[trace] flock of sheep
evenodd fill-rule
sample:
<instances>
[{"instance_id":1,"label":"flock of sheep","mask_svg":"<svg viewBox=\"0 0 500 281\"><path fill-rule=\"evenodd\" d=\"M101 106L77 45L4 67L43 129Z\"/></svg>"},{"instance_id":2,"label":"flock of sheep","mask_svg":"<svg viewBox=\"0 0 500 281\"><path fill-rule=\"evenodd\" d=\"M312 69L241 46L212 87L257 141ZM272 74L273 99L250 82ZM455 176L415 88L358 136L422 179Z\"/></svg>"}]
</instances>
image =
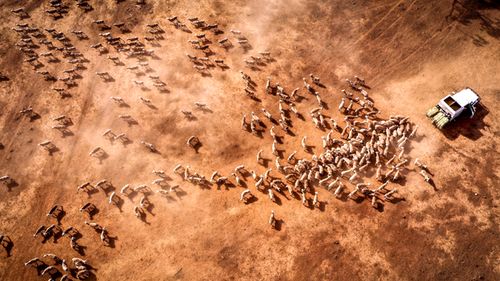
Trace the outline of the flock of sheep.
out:
<instances>
[{"instance_id":1,"label":"flock of sheep","mask_svg":"<svg viewBox=\"0 0 500 281\"><path fill-rule=\"evenodd\" d=\"M208 177L196 172L188 165L177 164L172 172L183 181L200 186L238 186L243 188L238 199L245 204L251 204L260 193L277 203L280 197L295 198L304 206L312 209L325 207L320 199L318 190L323 188L339 199L369 200L374 208L381 208L384 202L397 201L397 188L393 186L415 168L427 183L433 181L426 165L416 158L413 162L407 154L411 140L416 136L417 127L405 116L381 117L368 93L369 88L362 78L346 79L346 89L340 91L341 100L336 109L344 117L335 119L325 100L327 89L318 76L311 74L299 82L304 86L290 90L269 78L261 90L248 72L240 71L242 82L242 95L256 101L266 98L275 101L275 108L266 108L242 114L241 129L249 134L262 137L268 133L272 140L268 148L256 152L256 165L267 166L268 162L274 162L274 168L268 168L261 175L246 165L238 165L229 175L215 171ZM52 89L62 98L72 97L71 89L78 86L90 62L72 43L67 35L55 29L43 29L25 22L30 16L21 8L13 10L23 21L12 28L21 37L16 45L32 68L47 81L53 83ZM111 24L98 18L91 27L98 29L103 41L89 46L114 64L150 81L133 80L133 84L144 91L150 84L160 92L168 92L167 86L149 65L148 59L156 56L155 50L146 48L158 46L165 32L158 22L146 24L146 36L123 38L117 35L130 33L132 27L119 21ZM194 70L204 76L210 76L213 69L230 69L222 57L217 57L216 47L228 51L236 45L248 52L253 48L240 30L230 30L228 38L217 23L208 23L196 17L189 18L183 23L179 17L174 16L167 19L173 27L183 32L194 33L189 43L193 50L186 55ZM139 204L131 208L138 219L145 220L151 204L149 197L154 193L167 197L182 190L178 185L171 185L167 171L153 170L155 178L150 185L133 186L126 184L118 192L110 181L104 180L94 183L86 182L77 187L77 191L90 194L101 191L108 197L107 203L121 208L125 198L140 194ZM53 254L46 254L27 261L25 265L37 269L39 275L49 275L52 280L87 279L92 273L92 267L88 261L75 257L70 262ZM75 226L62 227L60 220L64 215L63 205L54 205L46 215L53 223L37 227L34 236L46 241L63 237L68 239L70 248L81 255L84 248L77 242L82 235ZM283 145L284 138L297 138L300 134L300 123L309 119L321 133L322 148L315 149L307 136L301 136L300 149L304 152L291 151L286 154ZM79 210L85 217L81 224L95 230L104 246L114 243L106 228L92 220L98 209L94 202L86 202ZM243 59L245 65L253 74L275 60L267 50ZM60 115L52 119L52 129L60 131L63 136L73 134L69 128L74 124L69 116ZM124 144L132 142L126 134L103 128L103 137L110 141L118 141ZM59 1L51 1L51 10L45 11L56 18L67 13L67 7ZM59 64L64 60L73 67L62 71L62 77L45 69L45 64ZM310 97L318 104L308 112L300 112L296 105ZM44 140L38 145L52 154L60 149L52 140ZM190 136L185 144L197 151L203 141L197 136ZM108 153L101 147L95 147L88 154L103 161ZM94 74L108 84L116 81L109 71L100 71ZM30 105L19 112L31 119L41 118ZM8 235L0 235L0 243L9 253L13 244ZM71 30L77 40L87 40L88 36L82 30ZM18 183L10 176L4 175L0 179L7 187ZM153 143L141 140L141 144L152 153L159 151ZM117 117L130 125L138 122L130 115L121 115ZM114 95L112 99L119 107L127 104L124 98ZM272 209L268 223L275 229L277 220ZM200 110L210 110L209 105L197 101L194 106ZM147 106L154 106L151 100L141 96L139 100ZM193 119L192 111L182 110L181 114L187 119ZM87 1L79 1L78 6L91 12ZM125 62L136 58L137 64L125 66ZM42 47L48 50L40 53ZM145 1L137 1L141 6Z\"/></svg>"}]
</instances>

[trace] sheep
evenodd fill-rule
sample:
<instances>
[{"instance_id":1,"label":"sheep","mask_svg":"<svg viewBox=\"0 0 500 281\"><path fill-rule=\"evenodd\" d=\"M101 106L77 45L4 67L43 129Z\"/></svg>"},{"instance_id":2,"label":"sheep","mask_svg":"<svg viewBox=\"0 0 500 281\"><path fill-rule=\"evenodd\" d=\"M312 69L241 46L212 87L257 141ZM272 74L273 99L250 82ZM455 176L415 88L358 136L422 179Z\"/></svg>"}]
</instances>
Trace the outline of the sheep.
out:
<instances>
[{"instance_id":1,"label":"sheep","mask_svg":"<svg viewBox=\"0 0 500 281\"><path fill-rule=\"evenodd\" d=\"M245 169L245 167L243 164L241 165L236 166L234 170L236 174L237 173L242 174L242 170L244 173Z\"/></svg>"},{"instance_id":2,"label":"sheep","mask_svg":"<svg viewBox=\"0 0 500 281\"><path fill-rule=\"evenodd\" d=\"M276 141L273 141L272 146L272 154L276 156L277 156L279 155L276 145L277 144Z\"/></svg>"},{"instance_id":3,"label":"sheep","mask_svg":"<svg viewBox=\"0 0 500 281\"><path fill-rule=\"evenodd\" d=\"M336 198L340 198L341 196L342 191L344 186L343 186L342 182L339 182L338 186L334 193L334 194Z\"/></svg>"},{"instance_id":4,"label":"sheep","mask_svg":"<svg viewBox=\"0 0 500 281\"><path fill-rule=\"evenodd\" d=\"M59 264L62 260L54 254L48 253L46 254L45 254L41 257L48 257L52 259L53 259L55 264Z\"/></svg>"},{"instance_id":5,"label":"sheep","mask_svg":"<svg viewBox=\"0 0 500 281\"><path fill-rule=\"evenodd\" d=\"M158 152L158 151L155 146L151 143L150 143L144 141L139 142L151 151L150 152L154 153Z\"/></svg>"},{"instance_id":6,"label":"sheep","mask_svg":"<svg viewBox=\"0 0 500 281\"><path fill-rule=\"evenodd\" d=\"M339 182L340 178L338 176L333 182L329 183L326 189L329 191ZM330 176L329 177L330 179Z\"/></svg>"},{"instance_id":7,"label":"sheep","mask_svg":"<svg viewBox=\"0 0 500 281\"><path fill-rule=\"evenodd\" d=\"M258 151L257 154L257 163L260 163L262 159L263 160L264 158L262 156L262 149Z\"/></svg>"},{"instance_id":8,"label":"sheep","mask_svg":"<svg viewBox=\"0 0 500 281\"><path fill-rule=\"evenodd\" d=\"M216 180L216 184L219 186L227 184L227 177L220 177Z\"/></svg>"},{"instance_id":9,"label":"sheep","mask_svg":"<svg viewBox=\"0 0 500 281\"><path fill-rule=\"evenodd\" d=\"M420 158L416 158L414 162L414 165L424 170L428 170L428 169L427 165L423 164L419 159Z\"/></svg>"},{"instance_id":10,"label":"sheep","mask_svg":"<svg viewBox=\"0 0 500 281\"><path fill-rule=\"evenodd\" d=\"M353 191L348 194L348 198L351 199L353 198L355 194L359 191L359 189L357 186Z\"/></svg>"},{"instance_id":11,"label":"sheep","mask_svg":"<svg viewBox=\"0 0 500 281\"><path fill-rule=\"evenodd\" d=\"M320 180L319 183L321 185L323 185L333 177L331 176L329 176L325 178ZM322 168L324 166L320 166L322 170Z\"/></svg>"},{"instance_id":12,"label":"sheep","mask_svg":"<svg viewBox=\"0 0 500 281\"><path fill-rule=\"evenodd\" d=\"M105 151L100 147L97 147L92 150L91 151L89 154L90 156L98 158L103 157L101 156L105 155Z\"/></svg>"},{"instance_id":13,"label":"sheep","mask_svg":"<svg viewBox=\"0 0 500 281\"><path fill-rule=\"evenodd\" d=\"M281 193L282 191L281 187L285 184L281 181L282 180L277 179L273 180L272 181L270 184L271 187L275 189L277 189L275 190Z\"/></svg>"},{"instance_id":14,"label":"sheep","mask_svg":"<svg viewBox=\"0 0 500 281\"><path fill-rule=\"evenodd\" d=\"M68 272L69 270L69 265L68 267L67 263L65 259L62 259L61 264L63 271ZM62 281L62 278L61 279Z\"/></svg>"},{"instance_id":15,"label":"sheep","mask_svg":"<svg viewBox=\"0 0 500 281\"><path fill-rule=\"evenodd\" d=\"M112 131L111 129L108 129L101 135L110 140L113 140L116 136Z\"/></svg>"},{"instance_id":16,"label":"sheep","mask_svg":"<svg viewBox=\"0 0 500 281\"><path fill-rule=\"evenodd\" d=\"M26 266L33 265L31 266L36 267L40 264L44 264L44 262L40 260L41 259L34 257L36 258L33 258L23 264Z\"/></svg>"},{"instance_id":17,"label":"sheep","mask_svg":"<svg viewBox=\"0 0 500 281\"><path fill-rule=\"evenodd\" d=\"M79 233L78 230L71 226L69 227L63 231L61 235L64 237L64 236L68 235L69 238L70 236L70 238L78 234Z\"/></svg>"},{"instance_id":18,"label":"sheep","mask_svg":"<svg viewBox=\"0 0 500 281\"><path fill-rule=\"evenodd\" d=\"M94 222L90 222L86 221L84 223L92 228L97 231L101 231L102 229L102 225L101 227L98 223Z\"/></svg>"},{"instance_id":19,"label":"sheep","mask_svg":"<svg viewBox=\"0 0 500 281\"><path fill-rule=\"evenodd\" d=\"M244 204L248 204L250 199L254 197L253 196L250 191L249 189L245 189L240 195L240 202L241 200Z\"/></svg>"},{"instance_id":20,"label":"sheep","mask_svg":"<svg viewBox=\"0 0 500 281\"><path fill-rule=\"evenodd\" d=\"M80 280L84 280L89 278L90 274L90 272L89 271L85 269L86 270L81 270L76 273L76 277ZM141 0L141 1L145 1L143 0ZM140 1L138 0L136 0L138 1Z\"/></svg>"},{"instance_id":21,"label":"sheep","mask_svg":"<svg viewBox=\"0 0 500 281\"><path fill-rule=\"evenodd\" d=\"M248 130L248 124L246 120L246 114L243 114L241 122L241 126L242 130Z\"/></svg>"},{"instance_id":22,"label":"sheep","mask_svg":"<svg viewBox=\"0 0 500 281\"><path fill-rule=\"evenodd\" d=\"M107 230L103 227L100 233L100 240L102 241L104 245L109 245L110 241L109 236L107 234Z\"/></svg>"},{"instance_id":23,"label":"sheep","mask_svg":"<svg viewBox=\"0 0 500 281\"><path fill-rule=\"evenodd\" d=\"M273 119L273 118L270 112L268 111L264 108L261 109L261 110L266 118L267 118L272 121Z\"/></svg>"},{"instance_id":24,"label":"sheep","mask_svg":"<svg viewBox=\"0 0 500 281\"><path fill-rule=\"evenodd\" d=\"M377 167L375 177L377 180L381 181L383 178L381 170L382 165L378 164L380 165L377 165Z\"/></svg>"},{"instance_id":25,"label":"sheep","mask_svg":"<svg viewBox=\"0 0 500 281\"><path fill-rule=\"evenodd\" d=\"M52 275L51 271L52 272L58 271L56 267L54 266L49 266L45 268L41 273L42 277L45 273L50 273L48 274Z\"/></svg>"},{"instance_id":26,"label":"sheep","mask_svg":"<svg viewBox=\"0 0 500 281\"><path fill-rule=\"evenodd\" d=\"M94 185L97 187L102 188L100 189L104 190L108 187L112 185L106 180L104 179L99 181Z\"/></svg>"},{"instance_id":27,"label":"sheep","mask_svg":"<svg viewBox=\"0 0 500 281\"><path fill-rule=\"evenodd\" d=\"M308 151L308 147L306 143L307 137L308 136L304 136L301 141L301 146L303 149L303 150L307 152Z\"/></svg>"},{"instance_id":28,"label":"sheep","mask_svg":"<svg viewBox=\"0 0 500 281\"><path fill-rule=\"evenodd\" d=\"M235 179L236 183L240 186L245 186L245 184L244 183L236 173L234 173L230 174L234 177L235 177Z\"/></svg>"},{"instance_id":29,"label":"sheep","mask_svg":"<svg viewBox=\"0 0 500 281\"><path fill-rule=\"evenodd\" d=\"M429 173L427 172L425 171L427 170L422 170L418 173L424 178L425 181L429 183L431 182L431 178Z\"/></svg>"},{"instance_id":30,"label":"sheep","mask_svg":"<svg viewBox=\"0 0 500 281\"><path fill-rule=\"evenodd\" d=\"M84 190L82 191L88 191L94 187L89 183L91 182L87 182L77 187L77 192ZM91 188L86 188L89 187Z\"/></svg>"},{"instance_id":31,"label":"sheep","mask_svg":"<svg viewBox=\"0 0 500 281\"><path fill-rule=\"evenodd\" d=\"M264 183L264 177L260 177L259 180L256 181L255 185L256 189L260 190L260 186Z\"/></svg>"},{"instance_id":32,"label":"sheep","mask_svg":"<svg viewBox=\"0 0 500 281\"><path fill-rule=\"evenodd\" d=\"M295 153L296 155L297 151L292 152L289 156L288 155L287 162L290 164L294 164L292 163L296 162Z\"/></svg>"},{"instance_id":33,"label":"sheep","mask_svg":"<svg viewBox=\"0 0 500 281\"><path fill-rule=\"evenodd\" d=\"M344 108L345 103L345 99L344 96L341 100L341 101L338 107L338 110L342 112L342 111Z\"/></svg>"},{"instance_id":34,"label":"sheep","mask_svg":"<svg viewBox=\"0 0 500 281\"><path fill-rule=\"evenodd\" d=\"M395 166L395 171L394 175L392 179L392 181L397 181L399 178L400 173L400 169L399 168Z\"/></svg>"},{"instance_id":35,"label":"sheep","mask_svg":"<svg viewBox=\"0 0 500 281\"><path fill-rule=\"evenodd\" d=\"M97 210L97 207L93 204L89 202L89 203L84 204L84 206L79 209L80 212L84 212L87 213L90 218L92 217L92 213L96 210Z\"/></svg>"},{"instance_id":36,"label":"sheep","mask_svg":"<svg viewBox=\"0 0 500 281\"><path fill-rule=\"evenodd\" d=\"M49 211L47 214L47 217L53 217L57 218L63 210L63 207L60 205L54 205Z\"/></svg>"},{"instance_id":37,"label":"sheep","mask_svg":"<svg viewBox=\"0 0 500 281\"><path fill-rule=\"evenodd\" d=\"M177 164L173 169L173 172L177 174L179 174L179 175L184 173L184 169L181 164Z\"/></svg>"},{"instance_id":38,"label":"sheep","mask_svg":"<svg viewBox=\"0 0 500 281\"><path fill-rule=\"evenodd\" d=\"M126 104L124 100L123 99L123 98L115 96L111 96L113 97L110 97L113 101L120 105L122 105Z\"/></svg>"},{"instance_id":39,"label":"sheep","mask_svg":"<svg viewBox=\"0 0 500 281\"><path fill-rule=\"evenodd\" d=\"M307 83L306 78L303 78L304 89L305 87L306 89L306 90L312 93L314 92L314 91L310 84Z\"/></svg>"},{"instance_id":40,"label":"sheep","mask_svg":"<svg viewBox=\"0 0 500 281\"><path fill-rule=\"evenodd\" d=\"M349 182L353 182L355 179L359 177L356 171L355 171L351 177L349 178Z\"/></svg>"},{"instance_id":41,"label":"sheep","mask_svg":"<svg viewBox=\"0 0 500 281\"><path fill-rule=\"evenodd\" d=\"M387 181L381 185L377 188L376 187L375 192L380 192L385 189L386 186L388 185L389 181Z\"/></svg>"},{"instance_id":42,"label":"sheep","mask_svg":"<svg viewBox=\"0 0 500 281\"><path fill-rule=\"evenodd\" d=\"M320 78L316 76L314 76L311 72L310 77L313 82L314 83L318 85L322 84L320 82Z\"/></svg>"},{"instance_id":43,"label":"sheep","mask_svg":"<svg viewBox=\"0 0 500 281\"><path fill-rule=\"evenodd\" d=\"M318 207L319 208L318 192L316 190L313 200L313 205L314 207Z\"/></svg>"},{"instance_id":44,"label":"sheep","mask_svg":"<svg viewBox=\"0 0 500 281\"><path fill-rule=\"evenodd\" d=\"M195 118L193 114L191 113L193 112L182 110L181 109L181 113L183 113L184 117L188 119L193 119Z\"/></svg>"},{"instance_id":45,"label":"sheep","mask_svg":"<svg viewBox=\"0 0 500 281\"><path fill-rule=\"evenodd\" d=\"M208 109L208 108L207 104L199 102L196 102L194 103L197 108L202 109Z\"/></svg>"},{"instance_id":46,"label":"sheep","mask_svg":"<svg viewBox=\"0 0 500 281\"><path fill-rule=\"evenodd\" d=\"M384 200L386 201L390 201L392 198L392 194L396 193L397 191L397 189L395 188L385 194L384 196Z\"/></svg>"},{"instance_id":47,"label":"sheep","mask_svg":"<svg viewBox=\"0 0 500 281\"><path fill-rule=\"evenodd\" d=\"M270 179L270 174L272 171L272 169L270 168L266 170L263 177L265 179L263 180L268 180L269 177Z\"/></svg>"},{"instance_id":48,"label":"sheep","mask_svg":"<svg viewBox=\"0 0 500 281\"><path fill-rule=\"evenodd\" d=\"M149 201L145 195L143 195L140 200L140 206L145 209L146 209L150 206L150 202Z\"/></svg>"},{"instance_id":49,"label":"sheep","mask_svg":"<svg viewBox=\"0 0 500 281\"><path fill-rule=\"evenodd\" d=\"M150 105L152 105L152 101L149 99L143 97L139 97L141 101L145 104Z\"/></svg>"},{"instance_id":50,"label":"sheep","mask_svg":"<svg viewBox=\"0 0 500 281\"><path fill-rule=\"evenodd\" d=\"M218 171L214 171L211 176L210 178L210 182L215 183L215 177L219 176L219 175Z\"/></svg>"},{"instance_id":51,"label":"sheep","mask_svg":"<svg viewBox=\"0 0 500 281\"><path fill-rule=\"evenodd\" d=\"M273 211L272 209L270 217L268 222L270 226L274 229L276 226L276 222L274 209Z\"/></svg>"},{"instance_id":52,"label":"sheep","mask_svg":"<svg viewBox=\"0 0 500 281\"><path fill-rule=\"evenodd\" d=\"M143 217L145 213L144 213L143 209L137 206L135 206L134 209L134 213L137 218L141 218Z\"/></svg>"},{"instance_id":53,"label":"sheep","mask_svg":"<svg viewBox=\"0 0 500 281\"><path fill-rule=\"evenodd\" d=\"M302 205L307 207L308 206L308 202L306 196L305 189L303 189L301 193L301 201Z\"/></svg>"},{"instance_id":54,"label":"sheep","mask_svg":"<svg viewBox=\"0 0 500 281\"><path fill-rule=\"evenodd\" d=\"M140 185L134 188L133 191L138 193L140 192L144 193L147 192L148 188L148 186L143 184L144 185Z\"/></svg>"},{"instance_id":55,"label":"sheep","mask_svg":"<svg viewBox=\"0 0 500 281\"><path fill-rule=\"evenodd\" d=\"M121 133L123 134L116 135L114 138L114 140L118 140L123 144L125 145L130 142L130 140L126 135L125 133Z\"/></svg>"},{"instance_id":56,"label":"sheep","mask_svg":"<svg viewBox=\"0 0 500 281\"><path fill-rule=\"evenodd\" d=\"M10 176L6 175L5 175L1 177L0 178L0 182L1 182L5 183L3 184L8 186L13 183L14 181Z\"/></svg>"},{"instance_id":57,"label":"sheep","mask_svg":"<svg viewBox=\"0 0 500 281\"><path fill-rule=\"evenodd\" d=\"M55 150L56 148L56 146L50 141L48 140L38 144L40 146L49 152L49 153Z\"/></svg>"},{"instance_id":58,"label":"sheep","mask_svg":"<svg viewBox=\"0 0 500 281\"><path fill-rule=\"evenodd\" d=\"M120 200L120 199L114 190L110 195L109 197L108 204L113 204L117 206L118 206L118 204Z\"/></svg>"},{"instance_id":59,"label":"sheep","mask_svg":"<svg viewBox=\"0 0 500 281\"><path fill-rule=\"evenodd\" d=\"M197 136L192 136L187 140L186 144L190 147L196 150L197 148L201 143Z\"/></svg>"},{"instance_id":60,"label":"sheep","mask_svg":"<svg viewBox=\"0 0 500 281\"><path fill-rule=\"evenodd\" d=\"M155 184L161 186L165 185L166 183L165 179L163 178L158 178L160 179L155 179L155 180L151 182L151 184Z\"/></svg>"}]
</instances>

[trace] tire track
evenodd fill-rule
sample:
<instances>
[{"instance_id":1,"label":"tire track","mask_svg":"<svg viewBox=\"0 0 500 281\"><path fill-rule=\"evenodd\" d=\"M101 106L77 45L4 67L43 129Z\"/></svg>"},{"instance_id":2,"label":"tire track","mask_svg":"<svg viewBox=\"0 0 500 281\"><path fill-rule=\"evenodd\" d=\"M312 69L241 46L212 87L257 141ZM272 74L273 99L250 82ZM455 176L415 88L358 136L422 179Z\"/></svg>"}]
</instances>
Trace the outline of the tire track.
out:
<instances>
[{"instance_id":1,"label":"tire track","mask_svg":"<svg viewBox=\"0 0 500 281\"><path fill-rule=\"evenodd\" d=\"M381 36L385 33L390 29L396 25L400 20L405 18L405 16L406 12L410 10L413 6L417 0L414 0L408 7L405 11L405 13L401 15L395 20L378 35L374 38L372 39L375 40Z\"/></svg>"},{"instance_id":2,"label":"tire track","mask_svg":"<svg viewBox=\"0 0 500 281\"><path fill-rule=\"evenodd\" d=\"M389 47L398 37L397 38L398 33L396 32L395 32L391 39L386 43L379 47L380 50L384 50L388 49L388 45ZM393 26L394 23L399 20L404 18L403 16L397 19L391 26L386 29L385 29L383 33ZM419 16L418 19L420 19L424 18L428 16L428 13L427 13ZM410 7L417 1L413 1L413 2L408 9L412 8ZM372 71L376 68L372 67L371 70ZM376 39L375 37L374 41ZM403 33L405 33L404 31Z\"/></svg>"},{"instance_id":3,"label":"tire track","mask_svg":"<svg viewBox=\"0 0 500 281\"><path fill-rule=\"evenodd\" d=\"M431 37L430 37L419 45L417 48L412 51L412 52L402 59L386 67L389 71L395 67L405 62L411 57L421 50L422 48L427 47L428 47L428 43L438 36L438 35L442 34L442 30L441 30L434 32ZM373 78L374 81L385 76L388 72L387 73L375 75ZM450 23L443 29L447 29L452 25L456 23Z\"/></svg>"},{"instance_id":4,"label":"tire track","mask_svg":"<svg viewBox=\"0 0 500 281\"><path fill-rule=\"evenodd\" d=\"M395 10L399 7L399 5L403 3L405 1L403 0L402 0L398 2L378 21L366 32L362 35L361 34L360 38L350 45L349 47L351 47L357 44L362 41L375 29ZM417 0L413 0L415 1Z\"/></svg>"}]
</instances>

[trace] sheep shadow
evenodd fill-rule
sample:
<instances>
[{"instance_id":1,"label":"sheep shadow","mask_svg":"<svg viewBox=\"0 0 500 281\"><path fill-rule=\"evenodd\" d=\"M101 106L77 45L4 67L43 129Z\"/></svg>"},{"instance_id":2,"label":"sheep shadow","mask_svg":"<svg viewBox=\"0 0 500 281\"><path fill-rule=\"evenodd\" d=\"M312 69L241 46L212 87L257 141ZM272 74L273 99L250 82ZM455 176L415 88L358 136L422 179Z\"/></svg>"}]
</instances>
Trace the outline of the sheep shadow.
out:
<instances>
[{"instance_id":1,"label":"sheep shadow","mask_svg":"<svg viewBox=\"0 0 500 281\"><path fill-rule=\"evenodd\" d=\"M109 154L104 151L102 151L100 155L94 157L97 158L99 160L99 164L102 164L103 161L109 158Z\"/></svg>"},{"instance_id":2,"label":"sheep shadow","mask_svg":"<svg viewBox=\"0 0 500 281\"><path fill-rule=\"evenodd\" d=\"M326 205L329 203L325 201L319 201L318 204L317 208L322 212L325 212L326 210Z\"/></svg>"},{"instance_id":3,"label":"sheep shadow","mask_svg":"<svg viewBox=\"0 0 500 281\"><path fill-rule=\"evenodd\" d=\"M100 192L99 191L98 189L94 187L94 188L91 189L86 191L88 199L89 198L93 197L91 196Z\"/></svg>"},{"instance_id":4,"label":"sheep shadow","mask_svg":"<svg viewBox=\"0 0 500 281\"><path fill-rule=\"evenodd\" d=\"M18 187L19 185L16 180L12 179L4 185L7 187L7 191L10 192L11 192L13 188Z\"/></svg>"},{"instance_id":5,"label":"sheep shadow","mask_svg":"<svg viewBox=\"0 0 500 281\"><path fill-rule=\"evenodd\" d=\"M269 164L272 160L267 158L261 158L261 161L263 162L259 163L261 162L257 163L263 166L263 167L268 168Z\"/></svg>"},{"instance_id":6,"label":"sheep shadow","mask_svg":"<svg viewBox=\"0 0 500 281\"><path fill-rule=\"evenodd\" d=\"M207 114L208 113L212 113L214 112L210 109L205 107L201 108L197 108L197 110L202 112L203 113Z\"/></svg>"},{"instance_id":7,"label":"sheep shadow","mask_svg":"<svg viewBox=\"0 0 500 281\"><path fill-rule=\"evenodd\" d=\"M274 197L275 199L274 204L275 202L278 206L282 206L283 204L283 203L280 197L275 195Z\"/></svg>"},{"instance_id":8,"label":"sheep shadow","mask_svg":"<svg viewBox=\"0 0 500 281\"><path fill-rule=\"evenodd\" d=\"M112 236L108 236L108 240L106 246L113 249L116 247L116 242L118 239L118 237L116 236L110 237Z\"/></svg>"},{"instance_id":9,"label":"sheep shadow","mask_svg":"<svg viewBox=\"0 0 500 281\"><path fill-rule=\"evenodd\" d=\"M253 195L253 196L248 199L247 200L245 203L245 205L248 205L258 201L259 200L258 197Z\"/></svg>"},{"instance_id":10,"label":"sheep shadow","mask_svg":"<svg viewBox=\"0 0 500 281\"><path fill-rule=\"evenodd\" d=\"M275 222L273 229L277 231L281 231L283 227L284 221L283 219L276 219Z\"/></svg>"},{"instance_id":11,"label":"sheep shadow","mask_svg":"<svg viewBox=\"0 0 500 281\"><path fill-rule=\"evenodd\" d=\"M179 188L178 189L180 190L175 191L175 193L176 197L180 200L182 200L182 197L187 196L187 192Z\"/></svg>"},{"instance_id":12,"label":"sheep shadow","mask_svg":"<svg viewBox=\"0 0 500 281\"><path fill-rule=\"evenodd\" d=\"M53 154L54 154L60 151L61 150L57 147L52 147L48 149L47 149L49 156L53 156Z\"/></svg>"},{"instance_id":13,"label":"sheep shadow","mask_svg":"<svg viewBox=\"0 0 500 281\"><path fill-rule=\"evenodd\" d=\"M306 149L305 147L304 151L309 154L314 154L314 150L315 146L311 145L306 145Z\"/></svg>"},{"instance_id":14,"label":"sheep shadow","mask_svg":"<svg viewBox=\"0 0 500 281\"><path fill-rule=\"evenodd\" d=\"M381 213L384 212L385 204L379 201L378 203L377 201L377 205L374 209Z\"/></svg>"},{"instance_id":15,"label":"sheep shadow","mask_svg":"<svg viewBox=\"0 0 500 281\"><path fill-rule=\"evenodd\" d=\"M12 250L14 246L14 244L12 240L11 240L9 236L4 236L2 241L1 244L5 250L7 257L10 257L11 255Z\"/></svg>"}]
</instances>

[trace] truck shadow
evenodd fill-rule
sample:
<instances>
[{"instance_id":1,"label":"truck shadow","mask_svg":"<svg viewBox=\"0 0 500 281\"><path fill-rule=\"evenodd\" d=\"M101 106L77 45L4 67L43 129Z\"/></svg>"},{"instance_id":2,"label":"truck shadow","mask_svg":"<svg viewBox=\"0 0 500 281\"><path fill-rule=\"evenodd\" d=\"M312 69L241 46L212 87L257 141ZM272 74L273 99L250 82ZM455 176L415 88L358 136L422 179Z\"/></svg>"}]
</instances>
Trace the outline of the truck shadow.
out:
<instances>
[{"instance_id":1,"label":"truck shadow","mask_svg":"<svg viewBox=\"0 0 500 281\"><path fill-rule=\"evenodd\" d=\"M483 136L483 130L489 130L490 127L491 126L484 122L484 118L490 113L487 107L480 103L476 107L476 113L471 119L467 113L462 116L460 116L455 120L443 128L442 131L443 133L448 139L453 140L457 138L462 135L472 140L477 140Z\"/></svg>"}]
</instances>

